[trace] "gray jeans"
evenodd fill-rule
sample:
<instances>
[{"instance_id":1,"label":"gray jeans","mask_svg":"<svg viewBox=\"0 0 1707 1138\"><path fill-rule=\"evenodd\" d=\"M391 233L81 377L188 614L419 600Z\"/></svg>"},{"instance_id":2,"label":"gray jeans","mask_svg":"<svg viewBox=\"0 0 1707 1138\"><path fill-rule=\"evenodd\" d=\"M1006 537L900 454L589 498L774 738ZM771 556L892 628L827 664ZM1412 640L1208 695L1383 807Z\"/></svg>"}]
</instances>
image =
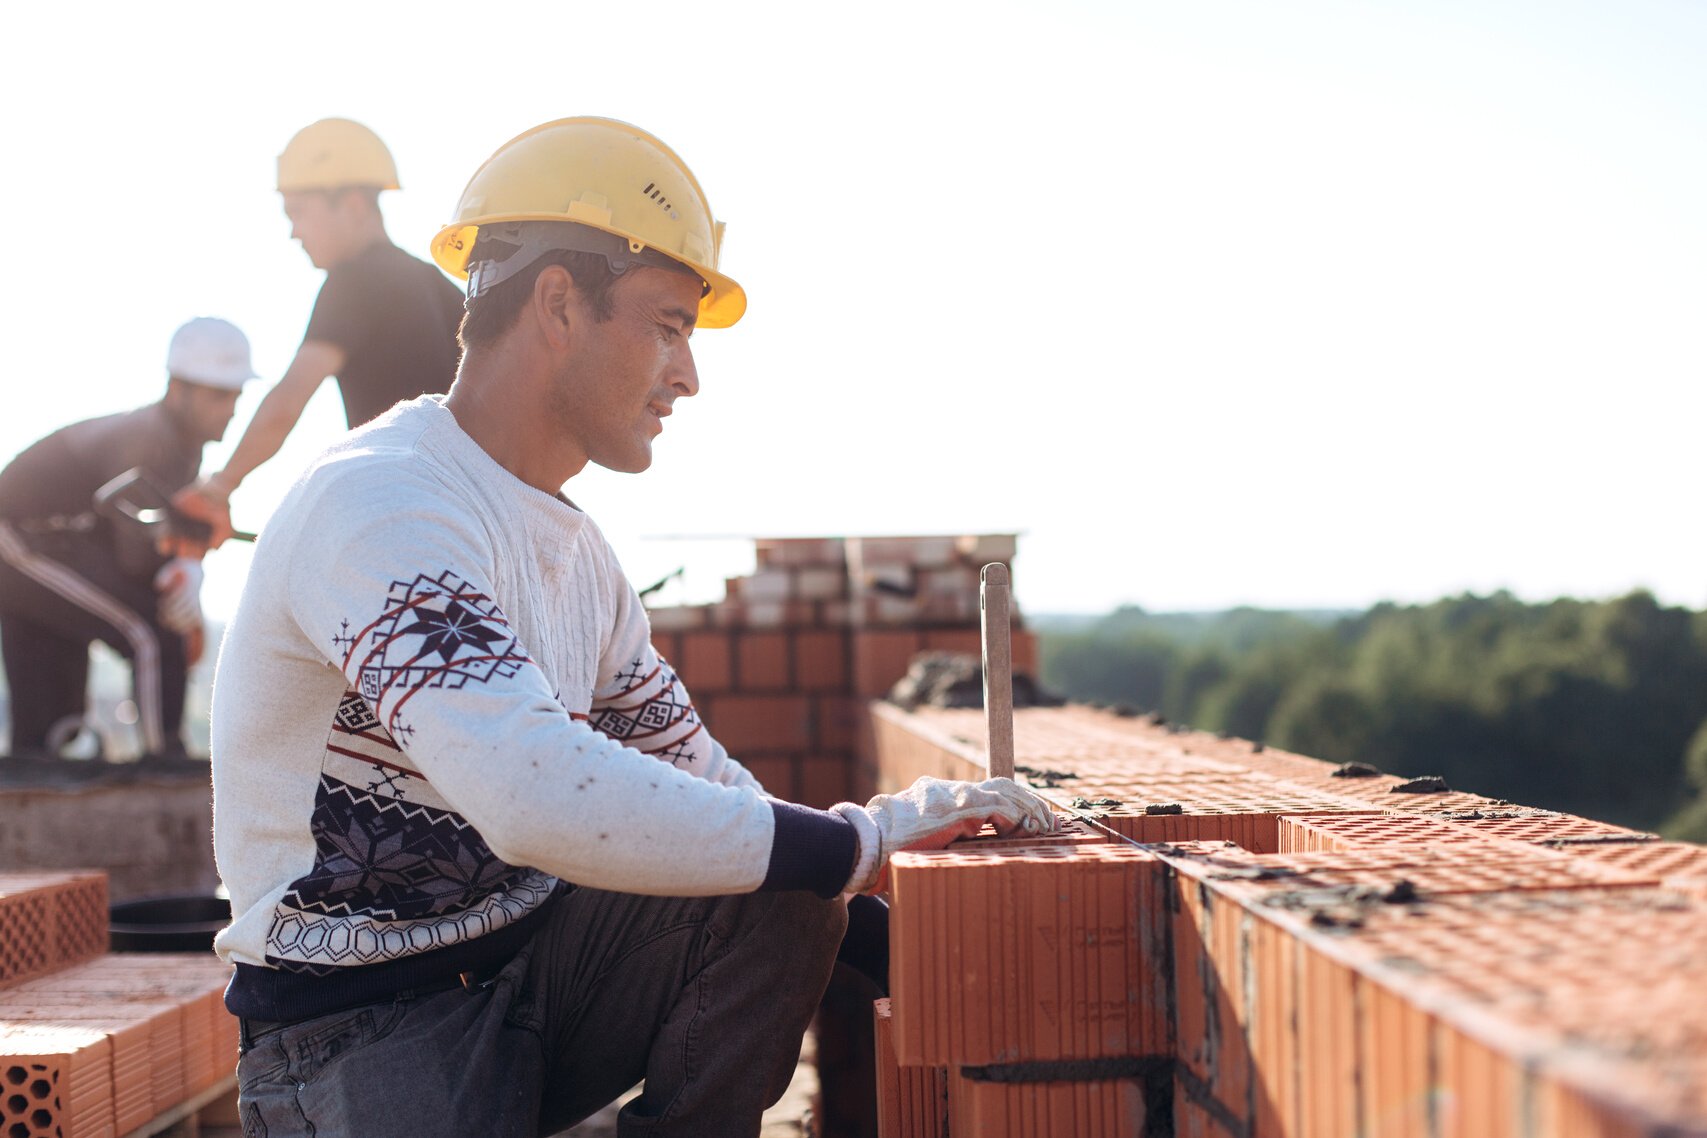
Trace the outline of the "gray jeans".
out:
<instances>
[{"instance_id":1,"label":"gray jeans","mask_svg":"<svg viewBox=\"0 0 1707 1138\"><path fill-rule=\"evenodd\" d=\"M467 1138L526 1138L555 1133L589 1116L644 1078L645 1090L622 1109L618 1132L624 1136L755 1136L764 1110L780 1098L797 1062L801 1039L827 982L846 919L844 905L798 891L709 898L656 898L578 889L559 899L545 926L487 986L408 996L254 1033L237 1069L245 1138Z\"/></svg>"}]
</instances>

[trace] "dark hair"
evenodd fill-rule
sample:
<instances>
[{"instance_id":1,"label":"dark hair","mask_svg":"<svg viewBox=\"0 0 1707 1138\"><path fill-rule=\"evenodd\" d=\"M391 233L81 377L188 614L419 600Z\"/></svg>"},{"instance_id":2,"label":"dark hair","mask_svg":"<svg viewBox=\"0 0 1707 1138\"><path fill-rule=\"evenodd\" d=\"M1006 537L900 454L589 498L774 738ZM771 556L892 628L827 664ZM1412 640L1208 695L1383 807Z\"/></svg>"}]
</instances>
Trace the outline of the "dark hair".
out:
<instances>
[{"instance_id":1,"label":"dark hair","mask_svg":"<svg viewBox=\"0 0 1707 1138\"><path fill-rule=\"evenodd\" d=\"M525 269L467 301L458 334L459 342L465 351L475 347L489 347L513 326L532 294L538 275L548 266L559 265L567 269L578 291L588 304L595 321L601 323L609 319L614 311L613 289L620 277L611 271L608 262L599 254L560 250L546 254Z\"/></svg>"}]
</instances>

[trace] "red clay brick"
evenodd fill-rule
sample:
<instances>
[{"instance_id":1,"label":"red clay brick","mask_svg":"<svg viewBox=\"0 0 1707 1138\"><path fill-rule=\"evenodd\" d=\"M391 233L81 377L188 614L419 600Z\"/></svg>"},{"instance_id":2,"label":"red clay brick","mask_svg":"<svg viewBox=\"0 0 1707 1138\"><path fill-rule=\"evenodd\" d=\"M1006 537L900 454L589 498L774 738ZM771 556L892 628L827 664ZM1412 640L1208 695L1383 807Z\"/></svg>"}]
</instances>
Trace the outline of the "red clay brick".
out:
<instances>
[{"instance_id":1,"label":"red clay brick","mask_svg":"<svg viewBox=\"0 0 1707 1138\"><path fill-rule=\"evenodd\" d=\"M20 1024L0 1025L0 1132L11 1138L64 1138L69 1135L108 1138L116 1133L111 1073L112 1040L99 1029L72 1025Z\"/></svg>"},{"instance_id":2,"label":"red clay brick","mask_svg":"<svg viewBox=\"0 0 1707 1138\"><path fill-rule=\"evenodd\" d=\"M674 667L680 667L681 643L681 637L679 632L661 632L654 629L651 640L655 652Z\"/></svg>"},{"instance_id":3,"label":"red clay brick","mask_svg":"<svg viewBox=\"0 0 1707 1138\"><path fill-rule=\"evenodd\" d=\"M1402 994L1366 981L1359 990L1360 1027L1358 1076L1364 1132L1397 1138L1433 1138L1432 1123L1434 1080L1431 1040L1433 1029L1432 1017L1414 1005Z\"/></svg>"},{"instance_id":4,"label":"red clay brick","mask_svg":"<svg viewBox=\"0 0 1707 1138\"><path fill-rule=\"evenodd\" d=\"M106 1034L111 1042L111 1071L115 1124L119 1133L128 1133L176 1104L172 1101L157 1101L152 1075L156 1055L180 1045L179 1021L182 1010L173 1002L131 1004L106 1001L80 1001L66 996L55 1000L30 995L26 1000L16 991L0 999L0 1031L11 1025L59 1026L91 1029Z\"/></svg>"},{"instance_id":5,"label":"red clay brick","mask_svg":"<svg viewBox=\"0 0 1707 1138\"><path fill-rule=\"evenodd\" d=\"M1360 1041L1357 1010L1362 980L1355 972L1309 946L1300 946L1298 1019L1297 1024L1299 1051L1305 1059L1301 1080L1301 1112L1304 1133L1316 1138L1358 1138L1363 1132L1358 1091Z\"/></svg>"},{"instance_id":6,"label":"red clay brick","mask_svg":"<svg viewBox=\"0 0 1707 1138\"><path fill-rule=\"evenodd\" d=\"M1040 665L1038 639L1036 633L1022 629L1015 629L1011 632L1010 647L1013 671L1017 674L1029 675L1035 677L1039 675Z\"/></svg>"},{"instance_id":7,"label":"red clay brick","mask_svg":"<svg viewBox=\"0 0 1707 1138\"><path fill-rule=\"evenodd\" d=\"M1376 815L1296 816L1282 819L1279 828L1279 853L1352 849L1377 845L1411 844L1436 846L1457 844L1498 842L1504 840L1470 827L1425 816L1380 814Z\"/></svg>"},{"instance_id":8,"label":"red clay brick","mask_svg":"<svg viewBox=\"0 0 1707 1138\"><path fill-rule=\"evenodd\" d=\"M982 657L982 636L979 628L967 629L925 629L924 634L924 649L930 651L950 652L978 657Z\"/></svg>"},{"instance_id":9,"label":"red clay brick","mask_svg":"<svg viewBox=\"0 0 1707 1138\"><path fill-rule=\"evenodd\" d=\"M812 697L814 734L812 744L817 750L829 752L851 752L861 744L861 733L867 718L865 705L861 701L842 695L823 695Z\"/></svg>"},{"instance_id":10,"label":"red clay brick","mask_svg":"<svg viewBox=\"0 0 1707 1138\"><path fill-rule=\"evenodd\" d=\"M743 693L768 691L783 692L794 690L788 633L776 631L750 631L738 635L736 639L736 665L735 688Z\"/></svg>"},{"instance_id":11,"label":"red clay brick","mask_svg":"<svg viewBox=\"0 0 1707 1138\"><path fill-rule=\"evenodd\" d=\"M675 661L676 669L697 700L732 690L733 680L731 637L727 631L694 631L681 634L680 659Z\"/></svg>"},{"instance_id":12,"label":"red clay brick","mask_svg":"<svg viewBox=\"0 0 1707 1138\"><path fill-rule=\"evenodd\" d=\"M862 629L854 632L853 649L855 669L855 694L867 697L882 697L905 674L913 657L923 646L923 633L913 630L890 630Z\"/></svg>"},{"instance_id":13,"label":"red clay brick","mask_svg":"<svg viewBox=\"0 0 1707 1138\"><path fill-rule=\"evenodd\" d=\"M1012 561L1016 553L1017 539L1015 534L988 534L984 535L962 535L955 539L956 553L967 563L977 568L993 562L1007 563Z\"/></svg>"},{"instance_id":14,"label":"red clay brick","mask_svg":"<svg viewBox=\"0 0 1707 1138\"><path fill-rule=\"evenodd\" d=\"M1250 924L1249 953L1252 987L1252 1114L1256 1136L1304 1135L1300 1120L1301 1072L1305 1061L1299 1050L1297 1027L1299 989L1297 967L1300 944L1292 932L1260 919Z\"/></svg>"},{"instance_id":15,"label":"red clay brick","mask_svg":"<svg viewBox=\"0 0 1707 1138\"><path fill-rule=\"evenodd\" d=\"M742 756L739 760L761 783L770 795L787 801L798 802L800 794L796 770L798 761L791 756L759 755L755 756Z\"/></svg>"},{"instance_id":16,"label":"red clay brick","mask_svg":"<svg viewBox=\"0 0 1707 1138\"><path fill-rule=\"evenodd\" d=\"M1605 842L1569 843L1554 847L1571 856L1643 875L1657 883L1678 877L1707 874L1707 846L1689 842L1663 841L1634 841L1630 842Z\"/></svg>"},{"instance_id":17,"label":"red clay brick","mask_svg":"<svg viewBox=\"0 0 1707 1138\"><path fill-rule=\"evenodd\" d=\"M1147 1131L1143 1089L1136 1080L1014 1083L978 1082L951 1068L948 1080L949 1133L980 1138L1081 1138L1092 1135L1102 1138L1143 1138Z\"/></svg>"},{"instance_id":18,"label":"red clay brick","mask_svg":"<svg viewBox=\"0 0 1707 1138\"><path fill-rule=\"evenodd\" d=\"M1522 1134L1523 1073L1507 1056L1470 1037L1450 1025L1437 1023L1434 1030L1436 1076L1441 1092L1436 1098L1440 1138L1484 1138L1489 1135ZM1567 1138L1566 1132L1540 1131L1552 1138Z\"/></svg>"},{"instance_id":19,"label":"red clay brick","mask_svg":"<svg viewBox=\"0 0 1707 1138\"><path fill-rule=\"evenodd\" d=\"M0 874L0 989L95 956L105 951L107 938L107 881L105 872L93 870L67 870Z\"/></svg>"},{"instance_id":20,"label":"red clay brick","mask_svg":"<svg viewBox=\"0 0 1707 1138\"><path fill-rule=\"evenodd\" d=\"M802 630L794 633L795 683L799 690L809 692L844 692L848 686L849 634L842 630Z\"/></svg>"},{"instance_id":21,"label":"red clay brick","mask_svg":"<svg viewBox=\"0 0 1707 1138\"><path fill-rule=\"evenodd\" d=\"M1166 1002L1167 925L1159 863L1141 850L1115 845L1032 843L983 852L965 845L933 853L900 853L891 861L891 975L898 1058L907 1065L972 1064L1158 1054L1169 1047Z\"/></svg>"},{"instance_id":22,"label":"red clay brick","mask_svg":"<svg viewBox=\"0 0 1707 1138\"><path fill-rule=\"evenodd\" d=\"M1528 890L1603 889L1609 886L1638 886L1650 883L1648 875L1579 859L1524 843L1493 841L1441 846L1396 845L1361 847L1349 850L1254 855L1243 850L1218 851L1196 857L1207 880L1235 896L1252 895L1263 901L1278 895L1360 889L1384 892L1402 880L1425 899L1461 893L1493 893Z\"/></svg>"},{"instance_id":23,"label":"red clay brick","mask_svg":"<svg viewBox=\"0 0 1707 1138\"><path fill-rule=\"evenodd\" d=\"M799 599L814 601L839 600L847 596L848 584L845 568L839 565L834 567L820 566L802 566L794 570L795 580L794 593Z\"/></svg>"},{"instance_id":24,"label":"red clay brick","mask_svg":"<svg viewBox=\"0 0 1707 1138\"><path fill-rule=\"evenodd\" d=\"M811 742L811 709L807 697L799 695L731 695L717 695L708 700L696 699L702 715L714 736L732 753L738 757L745 752L779 751L805 749Z\"/></svg>"},{"instance_id":25,"label":"red clay brick","mask_svg":"<svg viewBox=\"0 0 1707 1138\"><path fill-rule=\"evenodd\" d=\"M1691 1087L1660 1077L1646 1063L1608 1062L1605 1057L1574 1056L1561 1063L1550 1064L1533 1079L1529 1097L1537 1134L1575 1138L1636 1138L1707 1133L1707 1090L1696 1077ZM1679 1127L1679 1120L1692 1117L1692 1127Z\"/></svg>"},{"instance_id":26,"label":"red clay brick","mask_svg":"<svg viewBox=\"0 0 1707 1138\"><path fill-rule=\"evenodd\" d=\"M1177 1138L1246 1138L1249 1130L1230 1128L1224 1124L1224 1116L1209 1109L1192 1096L1192 1091L1184 1081L1177 1081L1175 1090L1173 1135Z\"/></svg>"},{"instance_id":27,"label":"red clay brick","mask_svg":"<svg viewBox=\"0 0 1707 1138\"><path fill-rule=\"evenodd\" d=\"M851 799L852 764L849 756L807 756L800 764L800 796L798 800L801 804L821 809Z\"/></svg>"},{"instance_id":28,"label":"red clay brick","mask_svg":"<svg viewBox=\"0 0 1707 1138\"><path fill-rule=\"evenodd\" d=\"M1439 818L1470 827L1485 835L1526 842L1569 842L1584 839L1603 841L1611 839L1635 841L1656 840L1655 835L1558 812L1517 808L1506 808L1444 813Z\"/></svg>"},{"instance_id":29,"label":"red clay brick","mask_svg":"<svg viewBox=\"0 0 1707 1138\"><path fill-rule=\"evenodd\" d=\"M675 632L706 627L710 621L709 607L702 605L668 606L648 610L648 619L655 636L661 632Z\"/></svg>"},{"instance_id":30,"label":"red clay brick","mask_svg":"<svg viewBox=\"0 0 1707 1138\"><path fill-rule=\"evenodd\" d=\"M895 1057L890 999L878 999L874 1004L879 1138L947 1138L947 1116L946 1069L932 1067L901 1067Z\"/></svg>"},{"instance_id":31,"label":"red clay brick","mask_svg":"<svg viewBox=\"0 0 1707 1138\"><path fill-rule=\"evenodd\" d=\"M845 560L844 540L840 538L765 538L754 541L757 565L764 566L842 566Z\"/></svg>"}]
</instances>

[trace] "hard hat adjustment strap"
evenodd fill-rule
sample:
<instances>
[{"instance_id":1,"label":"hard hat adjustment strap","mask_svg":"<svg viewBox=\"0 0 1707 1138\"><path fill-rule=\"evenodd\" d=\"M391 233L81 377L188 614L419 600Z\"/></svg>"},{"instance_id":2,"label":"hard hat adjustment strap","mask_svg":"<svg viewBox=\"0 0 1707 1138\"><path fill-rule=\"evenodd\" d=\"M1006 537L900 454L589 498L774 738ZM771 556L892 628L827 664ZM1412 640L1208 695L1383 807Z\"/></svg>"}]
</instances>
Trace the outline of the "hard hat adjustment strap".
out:
<instances>
[{"instance_id":1,"label":"hard hat adjustment strap","mask_svg":"<svg viewBox=\"0 0 1707 1138\"><path fill-rule=\"evenodd\" d=\"M481 224L468 261L468 299L473 299L536 263L540 258L554 252L579 252L602 256L614 275L620 275L636 264L692 274L693 270L674 258L640 242L572 222L530 221ZM701 282L708 292L709 283Z\"/></svg>"}]
</instances>

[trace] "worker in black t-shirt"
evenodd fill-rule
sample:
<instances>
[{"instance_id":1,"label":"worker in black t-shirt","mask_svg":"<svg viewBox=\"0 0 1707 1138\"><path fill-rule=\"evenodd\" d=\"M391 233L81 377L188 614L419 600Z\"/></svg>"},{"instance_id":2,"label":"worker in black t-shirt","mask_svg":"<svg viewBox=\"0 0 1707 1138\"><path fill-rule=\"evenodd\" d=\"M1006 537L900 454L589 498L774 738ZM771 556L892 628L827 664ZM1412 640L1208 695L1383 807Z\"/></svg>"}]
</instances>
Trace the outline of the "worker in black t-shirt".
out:
<instances>
[{"instance_id":1,"label":"worker in black t-shirt","mask_svg":"<svg viewBox=\"0 0 1707 1138\"><path fill-rule=\"evenodd\" d=\"M463 311L461 291L435 267L406 253L390 242L377 200L382 191L399 188L395 165L384 143L366 126L344 119L324 119L305 128L292 139L278 159L278 185L292 232L314 265L327 273L300 347L282 379L267 393L225 467L182 492L174 502L181 510L214 523L216 543L230 531L229 496L245 478L277 452L325 378L336 375L350 428L365 423L400 401L449 390L460 356L457 333Z\"/></svg>"},{"instance_id":2,"label":"worker in black t-shirt","mask_svg":"<svg viewBox=\"0 0 1707 1138\"><path fill-rule=\"evenodd\" d=\"M137 497L169 494L195 479L204 444L223 437L242 384L253 377L248 340L238 328L223 320L201 316L178 328L168 351L168 386L161 400L135 410L78 422L54 432L21 452L0 473L0 646L9 692L12 757L50 758L84 721L90 642L101 640L130 660L141 741L147 756L182 757L181 727L187 668L200 655L203 633L199 596L202 575L200 559L170 545L144 512L166 504ZM130 498L119 483L131 472L141 473Z\"/></svg>"}]
</instances>

